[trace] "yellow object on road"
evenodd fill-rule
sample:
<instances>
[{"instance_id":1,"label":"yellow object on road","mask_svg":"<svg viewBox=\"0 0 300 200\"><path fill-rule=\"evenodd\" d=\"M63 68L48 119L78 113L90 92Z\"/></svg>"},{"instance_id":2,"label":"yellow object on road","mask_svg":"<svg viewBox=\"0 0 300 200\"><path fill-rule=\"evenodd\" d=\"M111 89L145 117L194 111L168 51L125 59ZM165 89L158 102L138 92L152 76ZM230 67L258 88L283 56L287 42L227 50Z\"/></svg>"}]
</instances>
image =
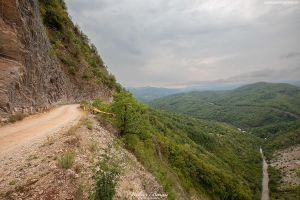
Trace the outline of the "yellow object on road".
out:
<instances>
[{"instance_id":1,"label":"yellow object on road","mask_svg":"<svg viewBox=\"0 0 300 200\"><path fill-rule=\"evenodd\" d=\"M93 107L86 109L84 105L82 104L79 106L85 110L89 110L93 112L100 113L102 113L110 115L114 117L116 117L116 114L112 113L105 112L98 109L94 107Z\"/></svg>"}]
</instances>

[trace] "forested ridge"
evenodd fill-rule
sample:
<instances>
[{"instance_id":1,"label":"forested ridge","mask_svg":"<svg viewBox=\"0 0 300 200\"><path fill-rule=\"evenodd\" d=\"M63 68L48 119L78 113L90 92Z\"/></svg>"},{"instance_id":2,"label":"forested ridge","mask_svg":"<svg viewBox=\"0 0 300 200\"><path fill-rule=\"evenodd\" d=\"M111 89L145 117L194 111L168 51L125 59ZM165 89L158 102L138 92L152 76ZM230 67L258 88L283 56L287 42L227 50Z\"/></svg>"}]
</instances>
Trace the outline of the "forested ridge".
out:
<instances>
[{"instance_id":1,"label":"forested ridge","mask_svg":"<svg viewBox=\"0 0 300 200\"><path fill-rule=\"evenodd\" d=\"M251 134L242 132L236 128L228 124L212 122L196 119L185 115L153 109L149 109L146 105L137 101L128 91L122 91L114 95L114 102L110 104L102 104L100 99L96 100L93 105L98 108L116 114L116 118L101 116L102 120L109 120L118 128L120 136L126 147L136 155L140 162L144 164L157 178L161 183L169 199L180 199L181 193L176 183L179 183L183 188L188 198L205 196L211 199L259 199L261 187L261 158L259 152L259 141L254 138Z\"/></svg>"},{"instance_id":2,"label":"forested ridge","mask_svg":"<svg viewBox=\"0 0 300 200\"><path fill-rule=\"evenodd\" d=\"M209 91L201 92L195 91L187 93L183 93L172 95L151 101L149 104L152 107L190 115L196 118L224 122L234 125L245 130L249 130L253 128L285 122L295 121L299 119L300 111L300 89L299 87L286 84L276 84L260 82L259 83L243 86L230 91Z\"/></svg>"},{"instance_id":3,"label":"forested ridge","mask_svg":"<svg viewBox=\"0 0 300 200\"><path fill-rule=\"evenodd\" d=\"M207 91L201 92L195 91L187 93L182 93L168 96L148 102L150 106L157 108L185 114L200 119L209 120L211 123L216 122L224 122L233 125L238 128L243 132L248 133L258 140L263 146L264 152L269 162L274 154L275 150L284 149L296 145L300 143L300 121L299 117L300 105L300 88L289 84L279 84L260 82L254 84L246 85L230 91ZM283 196L288 199L299 195L299 187L289 187L288 191L278 189L281 179L284 174L274 168L269 166L270 180L269 185L272 198Z\"/></svg>"}]
</instances>

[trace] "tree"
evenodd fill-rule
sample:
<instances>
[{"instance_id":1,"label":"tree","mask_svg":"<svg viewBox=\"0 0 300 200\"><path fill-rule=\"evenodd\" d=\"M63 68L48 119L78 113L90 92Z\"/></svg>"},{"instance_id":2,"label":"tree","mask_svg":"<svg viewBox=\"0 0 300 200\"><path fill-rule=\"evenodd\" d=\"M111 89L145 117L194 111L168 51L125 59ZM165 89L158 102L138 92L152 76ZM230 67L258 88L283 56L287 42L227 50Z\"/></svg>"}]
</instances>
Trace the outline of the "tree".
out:
<instances>
[{"instance_id":1,"label":"tree","mask_svg":"<svg viewBox=\"0 0 300 200\"><path fill-rule=\"evenodd\" d=\"M140 134L141 134L142 131L146 129L148 120L145 118L148 118L147 110L147 106L144 104L136 100L131 93L125 90L123 90L118 93L113 94L114 99L114 103L112 107L112 112L116 114L116 125L119 129L120 131L120 135L123 136L127 133Z\"/></svg>"}]
</instances>

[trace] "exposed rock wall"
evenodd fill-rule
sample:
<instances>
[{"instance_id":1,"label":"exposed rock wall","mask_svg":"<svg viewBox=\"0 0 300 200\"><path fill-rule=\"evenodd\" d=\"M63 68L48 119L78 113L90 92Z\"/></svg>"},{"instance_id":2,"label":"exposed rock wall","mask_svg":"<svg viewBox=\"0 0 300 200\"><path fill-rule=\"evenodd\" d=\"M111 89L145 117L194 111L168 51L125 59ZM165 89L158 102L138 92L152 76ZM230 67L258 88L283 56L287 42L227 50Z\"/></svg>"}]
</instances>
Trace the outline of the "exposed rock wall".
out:
<instances>
[{"instance_id":1,"label":"exposed rock wall","mask_svg":"<svg viewBox=\"0 0 300 200\"><path fill-rule=\"evenodd\" d=\"M106 101L110 100L112 91L105 85L96 85L88 82L84 85L76 85L76 81L72 80L67 72L58 63L56 56L49 53L50 43L40 18L38 4L37 0L0 0L0 119L12 114L19 112L35 112L42 108L60 104L78 102L84 99L92 99L96 97L101 97Z\"/></svg>"}]
</instances>

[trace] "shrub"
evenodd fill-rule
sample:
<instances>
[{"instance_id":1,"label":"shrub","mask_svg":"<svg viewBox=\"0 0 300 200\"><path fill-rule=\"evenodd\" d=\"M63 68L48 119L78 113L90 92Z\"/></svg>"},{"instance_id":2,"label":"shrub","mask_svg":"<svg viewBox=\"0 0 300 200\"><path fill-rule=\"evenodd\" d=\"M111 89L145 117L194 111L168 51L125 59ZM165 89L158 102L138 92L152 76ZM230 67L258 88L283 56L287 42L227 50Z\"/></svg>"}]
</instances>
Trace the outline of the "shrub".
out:
<instances>
[{"instance_id":1,"label":"shrub","mask_svg":"<svg viewBox=\"0 0 300 200\"><path fill-rule=\"evenodd\" d=\"M13 115L9 117L9 122L14 123L18 121L20 121L24 119L27 115L23 114L15 114L17 115Z\"/></svg>"},{"instance_id":2,"label":"shrub","mask_svg":"<svg viewBox=\"0 0 300 200\"><path fill-rule=\"evenodd\" d=\"M68 65L70 65L70 61L69 57L62 56L61 58L60 58L62 62Z\"/></svg>"},{"instance_id":3,"label":"shrub","mask_svg":"<svg viewBox=\"0 0 300 200\"><path fill-rule=\"evenodd\" d=\"M88 78L89 76L87 72L84 72L82 78Z\"/></svg>"},{"instance_id":4,"label":"shrub","mask_svg":"<svg viewBox=\"0 0 300 200\"><path fill-rule=\"evenodd\" d=\"M299 178L300 176L300 167L299 167L295 169L295 171Z\"/></svg>"},{"instance_id":5,"label":"shrub","mask_svg":"<svg viewBox=\"0 0 300 200\"><path fill-rule=\"evenodd\" d=\"M91 195L91 199L98 200L98 199L105 200L112 200L116 192L116 186L123 169L120 166L124 161L117 158L115 155L121 152L112 152L112 145L108 144L108 148L104 149L104 153L101 155L103 159L96 163L92 169L93 173L92 179L95 181L95 185L93 189L93 191Z\"/></svg>"},{"instance_id":6,"label":"shrub","mask_svg":"<svg viewBox=\"0 0 300 200\"><path fill-rule=\"evenodd\" d=\"M75 161L75 153L73 151L69 151L67 152L63 154L62 154L60 158L58 158L57 163L57 167L64 169L68 169L72 167Z\"/></svg>"},{"instance_id":7,"label":"shrub","mask_svg":"<svg viewBox=\"0 0 300 200\"><path fill-rule=\"evenodd\" d=\"M88 100L85 99L81 101L81 105L82 104L86 106L88 106L90 104Z\"/></svg>"},{"instance_id":8,"label":"shrub","mask_svg":"<svg viewBox=\"0 0 300 200\"><path fill-rule=\"evenodd\" d=\"M77 189L74 193L74 199L76 200L80 200L84 199L84 188L82 184L79 184L79 185Z\"/></svg>"},{"instance_id":9,"label":"shrub","mask_svg":"<svg viewBox=\"0 0 300 200\"><path fill-rule=\"evenodd\" d=\"M88 150L93 153L93 151L94 153L97 149L98 144L97 141L93 140L89 142L88 146Z\"/></svg>"},{"instance_id":10,"label":"shrub","mask_svg":"<svg viewBox=\"0 0 300 200\"><path fill-rule=\"evenodd\" d=\"M11 185L15 185L18 181L17 180L13 180L8 184Z\"/></svg>"},{"instance_id":11,"label":"shrub","mask_svg":"<svg viewBox=\"0 0 300 200\"><path fill-rule=\"evenodd\" d=\"M73 66L69 66L69 71L71 74L75 74L76 70L77 69Z\"/></svg>"},{"instance_id":12,"label":"shrub","mask_svg":"<svg viewBox=\"0 0 300 200\"><path fill-rule=\"evenodd\" d=\"M94 129L93 128L92 123L92 121L88 120L86 120L84 124L85 124L86 127L90 130Z\"/></svg>"}]
</instances>

